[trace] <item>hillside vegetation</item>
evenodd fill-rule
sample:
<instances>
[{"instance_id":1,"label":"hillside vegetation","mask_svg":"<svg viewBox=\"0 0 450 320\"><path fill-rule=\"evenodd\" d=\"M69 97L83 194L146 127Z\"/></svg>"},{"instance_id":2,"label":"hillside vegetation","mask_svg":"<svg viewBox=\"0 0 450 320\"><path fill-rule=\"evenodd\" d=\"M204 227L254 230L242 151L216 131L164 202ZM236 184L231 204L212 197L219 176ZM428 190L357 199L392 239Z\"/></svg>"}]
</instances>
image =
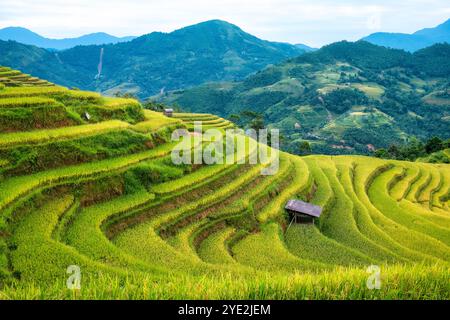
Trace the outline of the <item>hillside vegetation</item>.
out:
<instances>
[{"instance_id":1,"label":"hillside vegetation","mask_svg":"<svg viewBox=\"0 0 450 320\"><path fill-rule=\"evenodd\" d=\"M248 111L260 113L268 127L279 128L285 137L284 150L300 154L299 144L306 141L311 144L313 153L339 154L368 154L376 149L388 147L392 144L402 144L414 137L425 140L433 136L449 139L450 113L449 85L450 81L450 44L438 44L411 54L404 51L384 48L361 41L353 43L343 41L326 46L317 51L308 53L266 69L240 82L207 84L189 89L175 91L154 97L154 99L191 111L212 113L238 121L240 125L246 125L246 118L242 115Z\"/></svg>"},{"instance_id":2,"label":"hillside vegetation","mask_svg":"<svg viewBox=\"0 0 450 320\"><path fill-rule=\"evenodd\" d=\"M228 81L239 80L274 63L302 54L304 50L294 45L261 40L245 32L236 26L220 20L213 20L180 29L170 33L154 32L124 43L101 45L78 46L64 51L54 52L12 41L0 41L0 65L7 65L63 85L73 87L104 92L110 95L120 92L136 93L142 99L166 90L179 89L201 84L207 81L227 80Z\"/></svg>"},{"instance_id":3,"label":"hillside vegetation","mask_svg":"<svg viewBox=\"0 0 450 320\"><path fill-rule=\"evenodd\" d=\"M255 165L245 164L175 165L169 156L175 145L170 139L173 128L191 129L195 121L204 121L206 128L214 128L223 134L225 129L234 127L233 123L211 114L177 114L172 118L142 108L137 101L106 98L93 93L69 90L64 87L32 85L26 75L12 80L5 75L1 81L7 85L0 88L0 192L0 299L176 299L449 299L450 253L449 165L404 162L357 156L316 156L300 157L271 149L271 162L280 154L279 169L275 175L261 175L261 170L272 163ZM303 199L324 207L324 212L314 225L291 225L282 207L291 198ZM231 138L244 138L245 150L235 150L235 160L246 159L262 146L252 139L235 133ZM366 284L369 275L366 271L371 264L381 266L381 288L371 291ZM80 289L67 289L66 280L79 267L82 275ZM209 144L208 135L193 134L180 143ZM41 103L32 105L30 98ZM13 72L3 67L1 72ZM44 115L59 115L54 119Z\"/></svg>"}]
</instances>

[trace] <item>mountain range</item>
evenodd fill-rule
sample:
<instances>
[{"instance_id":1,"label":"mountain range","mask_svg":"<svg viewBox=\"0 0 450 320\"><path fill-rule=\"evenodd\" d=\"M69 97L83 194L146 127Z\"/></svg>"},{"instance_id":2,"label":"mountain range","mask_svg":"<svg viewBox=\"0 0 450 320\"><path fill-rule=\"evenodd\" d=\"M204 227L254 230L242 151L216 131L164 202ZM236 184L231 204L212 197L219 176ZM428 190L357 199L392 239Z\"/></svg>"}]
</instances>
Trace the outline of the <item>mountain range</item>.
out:
<instances>
[{"instance_id":1,"label":"mountain range","mask_svg":"<svg viewBox=\"0 0 450 320\"><path fill-rule=\"evenodd\" d=\"M413 136L423 139L436 135L448 138L450 134L450 44L437 44L413 53L374 45L364 41L352 42L343 41L329 45L265 69L239 82L211 83L188 89L169 92L153 97L156 101L175 106L187 111L219 114L234 121L242 127L261 126L262 119L266 126L279 129L285 138L282 148L293 153L300 153L299 145L306 141L311 143L313 153L337 154L368 153L374 149L405 142Z\"/></svg>"},{"instance_id":2,"label":"mountain range","mask_svg":"<svg viewBox=\"0 0 450 320\"><path fill-rule=\"evenodd\" d=\"M434 28L426 28L418 31L412 34L398 33L392 33L382 32L374 33L362 39L374 44L392 48L401 49L412 52L432 45L436 43L443 43L445 42L450 43L450 19Z\"/></svg>"},{"instance_id":3,"label":"mountain range","mask_svg":"<svg viewBox=\"0 0 450 320\"><path fill-rule=\"evenodd\" d=\"M50 39L42 36L30 30L20 27L8 27L0 30L0 40L6 41L10 40L25 44L53 50L63 50L72 48L79 45L96 45L113 44L130 41L136 38L135 36L116 37L103 32L99 32L85 35L79 37L62 39ZM450 42L450 19L445 22L433 28L425 28L411 34L403 33L377 32L365 37L361 39L374 44L392 48L401 49L412 52L432 45L438 43ZM297 47L306 52L318 50L303 44L296 44Z\"/></svg>"},{"instance_id":4,"label":"mountain range","mask_svg":"<svg viewBox=\"0 0 450 320\"><path fill-rule=\"evenodd\" d=\"M239 80L272 64L303 54L306 50L295 45L262 40L245 32L235 25L219 20L212 20L167 33L156 32L136 38L131 41L116 44L81 46L58 52L54 52L12 41L0 42L0 63L63 85L104 92L111 94L118 92L132 92L143 98L165 90L172 90L201 84L208 81L226 81Z\"/></svg>"},{"instance_id":5,"label":"mountain range","mask_svg":"<svg viewBox=\"0 0 450 320\"><path fill-rule=\"evenodd\" d=\"M145 98L162 92L182 89L216 81L238 81L269 66L317 49L301 44L296 45L261 40L245 32L235 25L219 20L212 20L173 31L169 33L155 32L136 38L130 37L118 38L102 33L88 35L73 39L63 39L59 40L47 39L23 28L7 28L0 31L0 39L13 39L13 41L0 41L0 63L66 86L98 91L110 95L127 92ZM439 42L449 42L450 20L434 28L424 29L411 35L379 33L363 38L368 42L388 47L394 47L411 51ZM57 51L72 46L67 50Z\"/></svg>"},{"instance_id":6,"label":"mountain range","mask_svg":"<svg viewBox=\"0 0 450 320\"><path fill-rule=\"evenodd\" d=\"M33 45L38 47L56 50L62 50L72 48L81 45L91 45L114 44L117 43L130 41L137 37L131 36L121 37L117 37L101 32L89 34L74 38L56 39L52 39L44 37L25 28L19 27L9 27L0 29L0 40L6 41L10 40L29 45Z\"/></svg>"},{"instance_id":7,"label":"mountain range","mask_svg":"<svg viewBox=\"0 0 450 320\"><path fill-rule=\"evenodd\" d=\"M411 136L427 138L433 135L447 137L449 130L450 44L437 44L413 53L372 44L366 41L333 43L318 50L300 45L265 41L251 35L232 24L218 20L212 20L167 33L154 32L123 43L81 46L61 51L53 51L13 41L0 41L0 65L6 65L65 86L97 91L111 95L119 93L131 93L143 99L151 96L154 100L195 112L213 113L230 118L244 127L261 118L267 126L280 129L288 142L283 145L286 150L296 153L298 144L308 140L316 153L366 153L373 149L408 140ZM447 22L437 28L418 31L417 35L444 42Z\"/></svg>"}]
</instances>

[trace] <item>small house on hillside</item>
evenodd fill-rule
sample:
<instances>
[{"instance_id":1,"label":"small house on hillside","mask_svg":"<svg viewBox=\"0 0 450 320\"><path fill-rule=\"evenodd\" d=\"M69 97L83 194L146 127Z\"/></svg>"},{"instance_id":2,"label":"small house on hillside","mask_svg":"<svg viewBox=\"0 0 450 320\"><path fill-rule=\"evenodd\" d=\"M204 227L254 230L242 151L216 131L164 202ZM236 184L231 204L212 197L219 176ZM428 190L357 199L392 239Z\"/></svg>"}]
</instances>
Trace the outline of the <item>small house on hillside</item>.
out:
<instances>
[{"instance_id":1,"label":"small house on hillside","mask_svg":"<svg viewBox=\"0 0 450 320\"><path fill-rule=\"evenodd\" d=\"M315 219L320 217L322 211L322 207L318 206L299 200L289 200L284 208L289 212L290 220L294 220L296 224L297 223L312 223L313 225Z\"/></svg>"},{"instance_id":2,"label":"small house on hillside","mask_svg":"<svg viewBox=\"0 0 450 320\"><path fill-rule=\"evenodd\" d=\"M173 117L173 109L164 109L164 115L168 117Z\"/></svg>"}]
</instances>

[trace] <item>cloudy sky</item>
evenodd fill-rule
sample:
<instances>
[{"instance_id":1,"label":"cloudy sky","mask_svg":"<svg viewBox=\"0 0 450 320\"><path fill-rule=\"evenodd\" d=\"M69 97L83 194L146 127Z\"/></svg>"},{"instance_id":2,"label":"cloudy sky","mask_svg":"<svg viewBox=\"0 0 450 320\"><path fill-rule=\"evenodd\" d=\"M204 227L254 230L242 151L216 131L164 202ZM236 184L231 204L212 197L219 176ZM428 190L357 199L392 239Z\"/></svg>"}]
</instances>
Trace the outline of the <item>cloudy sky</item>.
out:
<instances>
[{"instance_id":1,"label":"cloudy sky","mask_svg":"<svg viewBox=\"0 0 450 320\"><path fill-rule=\"evenodd\" d=\"M0 0L0 28L11 26L22 26L48 37L57 38L71 37L93 32L103 31L118 36L139 35L156 31L169 32L184 26L212 19L221 19L236 24L246 31L267 40L303 43L316 47L342 39L356 40L368 34L379 31L400 32L410 33L422 28L435 26L450 18L450 0L381 0L377 1L345 0L215 0L43 0Z\"/></svg>"}]
</instances>

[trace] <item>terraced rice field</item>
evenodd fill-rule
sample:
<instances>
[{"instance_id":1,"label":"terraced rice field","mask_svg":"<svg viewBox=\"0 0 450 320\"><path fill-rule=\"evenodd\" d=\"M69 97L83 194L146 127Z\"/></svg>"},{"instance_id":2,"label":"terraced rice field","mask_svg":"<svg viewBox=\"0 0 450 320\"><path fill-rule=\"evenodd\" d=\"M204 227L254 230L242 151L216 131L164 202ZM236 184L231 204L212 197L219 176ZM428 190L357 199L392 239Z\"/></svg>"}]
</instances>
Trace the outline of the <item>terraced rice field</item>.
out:
<instances>
[{"instance_id":1,"label":"terraced rice field","mask_svg":"<svg viewBox=\"0 0 450 320\"><path fill-rule=\"evenodd\" d=\"M44 87L51 86L55 85L45 80L44 80L25 74L20 73L22 72L15 70L10 69L12 68L0 66L0 84L4 84L10 86L19 86L23 87L34 86L40 86Z\"/></svg>"},{"instance_id":2,"label":"terraced rice field","mask_svg":"<svg viewBox=\"0 0 450 320\"><path fill-rule=\"evenodd\" d=\"M177 143L169 141L172 130L179 128L193 129L194 122L201 120L206 128L228 129L235 127L231 122L213 115L193 114L176 114L171 118L141 108L137 101L106 99L94 93L81 93L58 87L55 92L47 88L22 86L15 79L14 88L6 81L0 91L0 105L9 99L54 99L74 121L38 129L1 131L0 139L0 299L114 299L118 298L143 299L441 299L450 299L450 165L401 162L354 156L317 156L299 157L280 152L279 170L273 175L260 175L264 164L250 165L247 160L258 148L258 142L244 136L245 150L236 151L236 159L244 160L244 164L174 165L169 155ZM323 206L324 212L314 225L291 224L283 207L292 197ZM372 291L367 285L369 265L381 266L381 287ZM76 265L81 270L81 288L67 289L68 267ZM90 110L85 112L86 99L90 101ZM140 112L129 112L130 104ZM90 120L83 112L91 114Z\"/></svg>"},{"instance_id":3,"label":"terraced rice field","mask_svg":"<svg viewBox=\"0 0 450 320\"><path fill-rule=\"evenodd\" d=\"M174 117L183 121L186 125L189 130L194 130L195 124L201 125L203 131L210 129L216 129L223 130L232 129L236 126L231 122L225 119L209 114L179 113L174 113Z\"/></svg>"}]
</instances>

